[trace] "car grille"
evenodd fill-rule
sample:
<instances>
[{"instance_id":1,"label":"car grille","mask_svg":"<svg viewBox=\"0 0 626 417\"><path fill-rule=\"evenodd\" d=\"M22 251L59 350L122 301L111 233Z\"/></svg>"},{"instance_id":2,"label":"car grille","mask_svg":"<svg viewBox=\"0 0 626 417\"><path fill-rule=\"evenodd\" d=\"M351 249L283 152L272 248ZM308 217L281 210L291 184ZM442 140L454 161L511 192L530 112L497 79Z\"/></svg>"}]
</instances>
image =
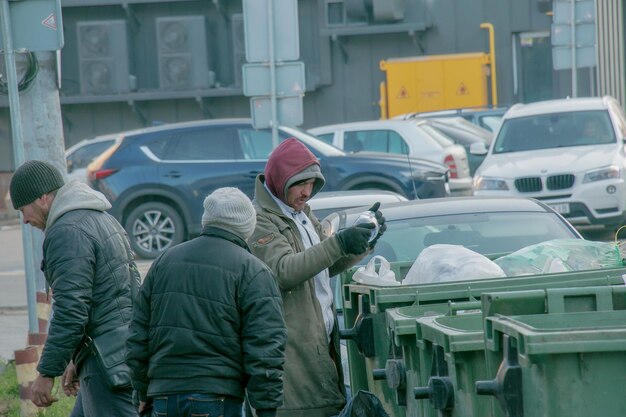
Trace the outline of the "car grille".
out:
<instances>
[{"instance_id":1,"label":"car grille","mask_svg":"<svg viewBox=\"0 0 626 417\"><path fill-rule=\"evenodd\" d=\"M573 186L575 178L574 174L560 174L547 177L546 184L546 188L549 190L560 190L569 188ZM543 188L541 177L526 177L516 179L514 183L516 188L519 192L540 192Z\"/></svg>"},{"instance_id":2,"label":"car grille","mask_svg":"<svg viewBox=\"0 0 626 417\"><path fill-rule=\"evenodd\" d=\"M548 177L546 185L549 190L557 190L566 189L572 187L574 183L575 176L571 174L563 174L561 175L556 175Z\"/></svg>"},{"instance_id":3,"label":"car grille","mask_svg":"<svg viewBox=\"0 0 626 417\"><path fill-rule=\"evenodd\" d=\"M519 178L515 180L515 186L519 192L537 192L542 190L542 185L541 178L537 177L529 177L525 178Z\"/></svg>"}]
</instances>

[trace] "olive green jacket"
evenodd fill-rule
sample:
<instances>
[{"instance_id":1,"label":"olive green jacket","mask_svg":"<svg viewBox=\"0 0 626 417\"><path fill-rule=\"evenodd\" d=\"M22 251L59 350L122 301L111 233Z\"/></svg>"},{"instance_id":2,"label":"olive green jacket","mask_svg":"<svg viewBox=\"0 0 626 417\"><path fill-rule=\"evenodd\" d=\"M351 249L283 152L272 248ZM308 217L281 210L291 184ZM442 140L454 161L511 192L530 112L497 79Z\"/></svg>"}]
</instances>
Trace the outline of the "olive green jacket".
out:
<instances>
[{"instance_id":1,"label":"olive green jacket","mask_svg":"<svg viewBox=\"0 0 626 417\"><path fill-rule=\"evenodd\" d=\"M330 345L328 341L320 307L315 294L315 283L313 277L328 267L330 276L340 273L354 264L360 258L344 254L337 238L323 235L319 221L311 214L308 205L304 211L318 232L321 242L305 251L301 236L293 219L285 215L263 185L264 175L259 175L256 182L254 205L257 211L257 223L254 235L249 239L252 252L269 266L276 278L282 295L287 329L287 342L284 373L284 406L278 410L277 416L326 417L338 414L345 404L345 397L339 347L338 326L336 318Z\"/></svg>"}]
</instances>

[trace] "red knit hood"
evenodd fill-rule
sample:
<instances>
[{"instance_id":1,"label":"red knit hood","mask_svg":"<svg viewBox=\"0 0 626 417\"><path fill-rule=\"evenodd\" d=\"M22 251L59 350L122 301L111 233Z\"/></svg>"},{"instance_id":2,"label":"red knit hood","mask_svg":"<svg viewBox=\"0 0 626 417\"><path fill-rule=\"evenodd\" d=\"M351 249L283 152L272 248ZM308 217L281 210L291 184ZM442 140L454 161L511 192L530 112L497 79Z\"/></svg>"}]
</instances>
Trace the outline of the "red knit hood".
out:
<instances>
[{"instance_id":1,"label":"red knit hood","mask_svg":"<svg viewBox=\"0 0 626 417\"><path fill-rule=\"evenodd\" d=\"M316 165L318 169L312 170L307 170L303 177L296 179L299 181L305 179L312 178L316 179L312 195L316 194L322 187L325 182L324 178L319 170L320 163L313 153L303 144L295 138L290 138L285 140L278 146L271 153L265 168L265 182L269 190L278 198L283 202L285 198L285 190L287 185L293 183L290 179L312 165Z\"/></svg>"}]
</instances>

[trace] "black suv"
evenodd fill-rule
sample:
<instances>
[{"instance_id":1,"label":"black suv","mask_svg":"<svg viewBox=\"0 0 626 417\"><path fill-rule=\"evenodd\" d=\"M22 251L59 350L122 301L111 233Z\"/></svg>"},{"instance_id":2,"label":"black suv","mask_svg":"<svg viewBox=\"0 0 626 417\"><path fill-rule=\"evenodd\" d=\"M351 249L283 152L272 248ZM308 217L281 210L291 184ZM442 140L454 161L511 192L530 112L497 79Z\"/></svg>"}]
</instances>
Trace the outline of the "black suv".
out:
<instances>
[{"instance_id":1,"label":"black suv","mask_svg":"<svg viewBox=\"0 0 626 417\"><path fill-rule=\"evenodd\" d=\"M129 233L133 250L142 258L152 259L169 247L200 233L204 198L216 188L227 186L237 187L252 198L256 175L263 172L268 156L273 148L271 130L256 130L247 119L228 119L177 123L120 133L115 145L108 149L90 164L88 171L90 185L105 195L112 202L111 214L117 218ZM299 130L291 128L279 128L279 141L292 137L299 139L319 158L326 181L325 191L365 189L378 189L394 191L410 199L446 196L447 167L419 159L376 153L362 153L350 155Z\"/></svg>"}]
</instances>

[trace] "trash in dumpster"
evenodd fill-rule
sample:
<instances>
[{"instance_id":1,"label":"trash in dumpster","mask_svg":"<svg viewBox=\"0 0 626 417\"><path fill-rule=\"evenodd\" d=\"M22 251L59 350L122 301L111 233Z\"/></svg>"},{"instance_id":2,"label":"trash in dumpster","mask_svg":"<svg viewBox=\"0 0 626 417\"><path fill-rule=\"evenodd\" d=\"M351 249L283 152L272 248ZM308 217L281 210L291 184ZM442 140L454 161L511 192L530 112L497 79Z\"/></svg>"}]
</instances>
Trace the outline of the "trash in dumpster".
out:
<instances>
[{"instance_id":1,"label":"trash in dumpster","mask_svg":"<svg viewBox=\"0 0 626 417\"><path fill-rule=\"evenodd\" d=\"M459 245L435 244L424 249L415 261L403 281L403 285L459 281L487 278L506 277L504 271L495 263L483 255Z\"/></svg>"},{"instance_id":2,"label":"trash in dumpster","mask_svg":"<svg viewBox=\"0 0 626 417\"><path fill-rule=\"evenodd\" d=\"M402 284L396 280L395 273L390 268L389 262L382 256L377 255L371 258L365 267L359 267L354 273L352 278L355 282L364 284L373 285L397 286ZM380 261L380 266L377 272L376 268L376 260Z\"/></svg>"},{"instance_id":3,"label":"trash in dumpster","mask_svg":"<svg viewBox=\"0 0 626 417\"><path fill-rule=\"evenodd\" d=\"M624 263L618 246L613 242L601 242L578 239L555 239L526 247L507 255L493 260L496 264L500 266L507 276L513 276L599 269L623 267Z\"/></svg>"}]
</instances>

